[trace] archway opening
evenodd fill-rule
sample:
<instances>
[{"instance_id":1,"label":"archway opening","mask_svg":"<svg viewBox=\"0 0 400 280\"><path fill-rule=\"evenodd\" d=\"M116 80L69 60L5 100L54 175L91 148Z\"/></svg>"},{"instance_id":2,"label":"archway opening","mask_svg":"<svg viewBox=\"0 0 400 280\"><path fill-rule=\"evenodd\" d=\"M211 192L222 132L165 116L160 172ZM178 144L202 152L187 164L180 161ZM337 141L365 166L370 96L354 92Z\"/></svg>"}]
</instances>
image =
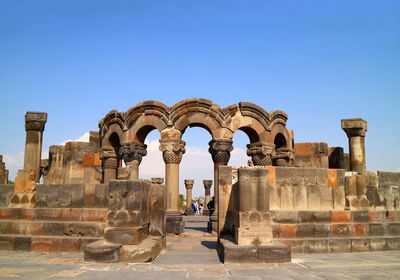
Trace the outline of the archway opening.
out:
<instances>
[{"instance_id":1,"label":"archway opening","mask_svg":"<svg viewBox=\"0 0 400 280\"><path fill-rule=\"evenodd\" d=\"M148 126L143 128L143 132L139 130L141 135L145 137L141 143L147 144L147 155L142 157L142 161L139 167L139 179L152 180L150 179L155 177L164 178L165 176L165 166L162 155L161 151L159 149L159 144L160 134L158 130L152 127L152 129Z\"/></svg>"},{"instance_id":2,"label":"archway opening","mask_svg":"<svg viewBox=\"0 0 400 280\"><path fill-rule=\"evenodd\" d=\"M234 133L233 142L233 151L231 152L231 156L228 165L236 167L241 166L248 166L248 162L251 158L248 157L246 153L247 148L246 147L247 144L252 143L251 137L255 137L252 139L258 139L258 134L256 138L254 132L254 130L248 129L239 129Z\"/></svg>"},{"instance_id":3,"label":"archway opening","mask_svg":"<svg viewBox=\"0 0 400 280\"><path fill-rule=\"evenodd\" d=\"M276 152L277 151L288 148L287 147L287 143L286 139L282 133L277 133L274 140L275 148Z\"/></svg>"}]
</instances>

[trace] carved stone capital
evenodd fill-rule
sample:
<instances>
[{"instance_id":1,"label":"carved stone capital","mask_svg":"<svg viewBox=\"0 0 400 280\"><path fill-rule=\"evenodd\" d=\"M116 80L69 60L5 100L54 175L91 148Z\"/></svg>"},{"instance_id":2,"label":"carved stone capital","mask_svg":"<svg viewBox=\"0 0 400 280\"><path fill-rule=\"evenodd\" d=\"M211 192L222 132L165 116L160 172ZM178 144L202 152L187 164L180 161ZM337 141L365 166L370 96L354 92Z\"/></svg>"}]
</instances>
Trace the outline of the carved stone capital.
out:
<instances>
[{"instance_id":1,"label":"carved stone capital","mask_svg":"<svg viewBox=\"0 0 400 280\"><path fill-rule=\"evenodd\" d=\"M25 130L28 131L38 131L43 132L47 118L47 113L39 112L27 112L25 116Z\"/></svg>"},{"instance_id":2,"label":"carved stone capital","mask_svg":"<svg viewBox=\"0 0 400 280\"><path fill-rule=\"evenodd\" d=\"M267 143L263 143L259 142L261 143L256 143L248 144L247 147L247 155L252 157L252 161L255 166L267 166L272 165L272 157L275 151L275 145L273 144Z\"/></svg>"},{"instance_id":3,"label":"carved stone capital","mask_svg":"<svg viewBox=\"0 0 400 280\"><path fill-rule=\"evenodd\" d=\"M159 148L163 155L164 162L167 164L178 164L181 162L182 156L185 152L185 141L184 141L180 139L162 139L158 141L161 143L160 144Z\"/></svg>"},{"instance_id":4,"label":"carved stone capital","mask_svg":"<svg viewBox=\"0 0 400 280\"><path fill-rule=\"evenodd\" d=\"M233 149L233 141L230 139L214 139L209 142L209 152L212 156L214 163L218 163L226 165L229 161L230 157L230 153Z\"/></svg>"},{"instance_id":5,"label":"carved stone capital","mask_svg":"<svg viewBox=\"0 0 400 280\"><path fill-rule=\"evenodd\" d=\"M292 161L294 158L294 151L290 149L280 149L279 151L275 151L274 155L272 156L273 164L273 165L283 167L288 167L290 166Z\"/></svg>"},{"instance_id":6,"label":"carved stone capital","mask_svg":"<svg viewBox=\"0 0 400 280\"><path fill-rule=\"evenodd\" d=\"M209 190L210 189L211 189L213 181L211 180L203 180L203 182L204 188Z\"/></svg>"},{"instance_id":7,"label":"carved stone capital","mask_svg":"<svg viewBox=\"0 0 400 280\"><path fill-rule=\"evenodd\" d=\"M355 118L353 119L342 119L341 122L341 126L349 138L352 137L365 137L367 129L367 122L364 120L360 118Z\"/></svg>"},{"instance_id":8,"label":"carved stone capital","mask_svg":"<svg viewBox=\"0 0 400 280\"><path fill-rule=\"evenodd\" d=\"M192 189L194 184L194 180L192 179L186 179L184 182L186 190L187 189Z\"/></svg>"},{"instance_id":9,"label":"carved stone capital","mask_svg":"<svg viewBox=\"0 0 400 280\"><path fill-rule=\"evenodd\" d=\"M113 169L118 168L118 159L116 154L114 150L112 149L105 149L101 150L100 158L102 159L103 167L107 169Z\"/></svg>"},{"instance_id":10,"label":"carved stone capital","mask_svg":"<svg viewBox=\"0 0 400 280\"><path fill-rule=\"evenodd\" d=\"M140 143L122 143L120 148L119 149L119 153L120 157L124 159L126 166L129 166L133 164L140 164L142 160L142 157L147 155L147 145Z\"/></svg>"}]
</instances>

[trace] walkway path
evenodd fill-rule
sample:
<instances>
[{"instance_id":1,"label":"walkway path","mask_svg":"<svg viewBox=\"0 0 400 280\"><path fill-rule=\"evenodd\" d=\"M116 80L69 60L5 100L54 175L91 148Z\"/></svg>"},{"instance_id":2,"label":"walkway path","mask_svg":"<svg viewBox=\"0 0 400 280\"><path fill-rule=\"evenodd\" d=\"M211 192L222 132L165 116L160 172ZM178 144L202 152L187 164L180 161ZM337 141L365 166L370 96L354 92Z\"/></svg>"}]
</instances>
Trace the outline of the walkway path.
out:
<instances>
[{"instance_id":1,"label":"walkway path","mask_svg":"<svg viewBox=\"0 0 400 280\"><path fill-rule=\"evenodd\" d=\"M20 252L0 251L0 279L49 279L59 280L64 279L94 279L98 280L147 279L156 279L160 280L201 278L206 279L247 279L251 280L268 279L306 279L321 280L342 279L346 280L355 279L400 279L400 252L375 252L371 253L292 255L292 263L278 264L221 264L215 251L216 237L210 237L195 238L187 237L181 238L167 237L167 249L153 264L128 264L124 263L108 264L83 263L82 254L63 254L55 253L51 254L30 252ZM189 222L191 234L198 235L197 231L204 231L195 228L204 228L204 222L199 222L197 226Z\"/></svg>"}]
</instances>

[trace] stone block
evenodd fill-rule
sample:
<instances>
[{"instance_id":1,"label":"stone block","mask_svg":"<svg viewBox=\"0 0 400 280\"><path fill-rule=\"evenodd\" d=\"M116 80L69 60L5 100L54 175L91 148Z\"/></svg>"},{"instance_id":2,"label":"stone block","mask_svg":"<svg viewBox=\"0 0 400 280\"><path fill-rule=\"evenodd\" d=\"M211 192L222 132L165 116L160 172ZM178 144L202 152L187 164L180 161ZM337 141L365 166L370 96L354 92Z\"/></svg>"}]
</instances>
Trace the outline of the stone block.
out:
<instances>
[{"instance_id":1,"label":"stone block","mask_svg":"<svg viewBox=\"0 0 400 280\"><path fill-rule=\"evenodd\" d=\"M299 216L297 211L275 211L274 214L274 222L279 223L289 223L287 224L294 223L298 223L299 221Z\"/></svg>"},{"instance_id":2,"label":"stone block","mask_svg":"<svg viewBox=\"0 0 400 280\"><path fill-rule=\"evenodd\" d=\"M281 209L284 210L289 210L293 209L293 187L287 186L282 186L281 189Z\"/></svg>"},{"instance_id":3,"label":"stone block","mask_svg":"<svg viewBox=\"0 0 400 280\"><path fill-rule=\"evenodd\" d=\"M370 250L373 251L383 251L387 250L387 246L385 238L371 238L370 241Z\"/></svg>"},{"instance_id":4,"label":"stone block","mask_svg":"<svg viewBox=\"0 0 400 280\"><path fill-rule=\"evenodd\" d=\"M78 238L65 237L61 238L55 238L54 241L54 252L79 252L80 250L80 239Z\"/></svg>"},{"instance_id":5,"label":"stone block","mask_svg":"<svg viewBox=\"0 0 400 280\"><path fill-rule=\"evenodd\" d=\"M371 236L385 236L386 234L386 224L380 223L372 223L368 224L368 229L367 227L368 235Z\"/></svg>"},{"instance_id":6,"label":"stone block","mask_svg":"<svg viewBox=\"0 0 400 280\"><path fill-rule=\"evenodd\" d=\"M61 215L60 220L67 221L80 221L82 220L83 212L84 208L60 208L61 212Z\"/></svg>"},{"instance_id":7,"label":"stone block","mask_svg":"<svg viewBox=\"0 0 400 280\"><path fill-rule=\"evenodd\" d=\"M64 225L64 236L77 236L82 237L80 236L91 237L98 237L103 235L104 231L104 225L100 223L82 222L66 222L68 223L63 223Z\"/></svg>"},{"instance_id":8,"label":"stone block","mask_svg":"<svg viewBox=\"0 0 400 280\"><path fill-rule=\"evenodd\" d=\"M283 238L296 238L296 225L290 224L281 224L280 227L280 237Z\"/></svg>"},{"instance_id":9,"label":"stone block","mask_svg":"<svg viewBox=\"0 0 400 280\"><path fill-rule=\"evenodd\" d=\"M111 227L137 227L141 225L141 212L137 210L109 210L107 214L107 225Z\"/></svg>"},{"instance_id":10,"label":"stone block","mask_svg":"<svg viewBox=\"0 0 400 280\"><path fill-rule=\"evenodd\" d=\"M296 226L296 232L295 236L298 238L311 238L315 236L314 224L300 224Z\"/></svg>"},{"instance_id":11,"label":"stone block","mask_svg":"<svg viewBox=\"0 0 400 280\"><path fill-rule=\"evenodd\" d=\"M13 240L13 250L16 251L30 251L31 243L31 237L29 236L15 236Z\"/></svg>"},{"instance_id":12,"label":"stone block","mask_svg":"<svg viewBox=\"0 0 400 280\"><path fill-rule=\"evenodd\" d=\"M306 210L307 208L307 191L306 187L293 187L293 208L297 210Z\"/></svg>"},{"instance_id":13,"label":"stone block","mask_svg":"<svg viewBox=\"0 0 400 280\"><path fill-rule=\"evenodd\" d=\"M353 230L353 236L356 237L360 237L367 236L367 224L352 224Z\"/></svg>"},{"instance_id":14,"label":"stone block","mask_svg":"<svg viewBox=\"0 0 400 280\"><path fill-rule=\"evenodd\" d=\"M343 169L337 169L337 177L338 187L342 187L344 188L346 184L345 174L345 170Z\"/></svg>"},{"instance_id":15,"label":"stone block","mask_svg":"<svg viewBox=\"0 0 400 280\"><path fill-rule=\"evenodd\" d=\"M94 207L99 208L108 208L109 192L109 185L107 184L97 184L95 185L94 200Z\"/></svg>"},{"instance_id":16,"label":"stone block","mask_svg":"<svg viewBox=\"0 0 400 280\"><path fill-rule=\"evenodd\" d=\"M327 187L328 185L328 175L327 162L325 168L316 168L315 170L316 182L315 184L319 186ZM314 184L309 184L312 185Z\"/></svg>"},{"instance_id":17,"label":"stone block","mask_svg":"<svg viewBox=\"0 0 400 280\"><path fill-rule=\"evenodd\" d=\"M147 237L143 242L138 245L123 245L120 250L119 259L120 262L140 263L151 262L156 259L156 258L160 253L162 249L162 237Z\"/></svg>"},{"instance_id":18,"label":"stone block","mask_svg":"<svg viewBox=\"0 0 400 280\"><path fill-rule=\"evenodd\" d=\"M307 204L308 210L317 210L321 209L320 191L320 187L318 186L308 186L307 189Z\"/></svg>"},{"instance_id":19,"label":"stone block","mask_svg":"<svg viewBox=\"0 0 400 280\"><path fill-rule=\"evenodd\" d=\"M270 186L269 189L269 200L270 209L280 209L281 201L281 188L276 186Z\"/></svg>"},{"instance_id":20,"label":"stone block","mask_svg":"<svg viewBox=\"0 0 400 280\"><path fill-rule=\"evenodd\" d=\"M146 226L140 226L138 227L107 227L104 234L105 240L112 243L116 243L124 245L136 245L143 241L147 236L148 234L148 227Z\"/></svg>"},{"instance_id":21,"label":"stone block","mask_svg":"<svg viewBox=\"0 0 400 280\"><path fill-rule=\"evenodd\" d=\"M333 202L333 209L338 210L344 210L345 208L345 192L344 187L338 187L336 188L332 188Z\"/></svg>"},{"instance_id":22,"label":"stone block","mask_svg":"<svg viewBox=\"0 0 400 280\"><path fill-rule=\"evenodd\" d=\"M10 251L13 250L14 238L13 236L0 236L0 250L6 250Z\"/></svg>"},{"instance_id":23,"label":"stone block","mask_svg":"<svg viewBox=\"0 0 400 280\"><path fill-rule=\"evenodd\" d=\"M315 224L314 227L314 234L316 238L329 237L330 237L330 224Z\"/></svg>"},{"instance_id":24,"label":"stone block","mask_svg":"<svg viewBox=\"0 0 400 280\"><path fill-rule=\"evenodd\" d=\"M331 187L338 187L338 178L337 169L328 169L328 186Z\"/></svg>"},{"instance_id":25,"label":"stone block","mask_svg":"<svg viewBox=\"0 0 400 280\"><path fill-rule=\"evenodd\" d=\"M346 182L345 189L346 196L356 196L357 194L357 182L355 174L350 176L346 176L345 179Z\"/></svg>"},{"instance_id":26,"label":"stone block","mask_svg":"<svg viewBox=\"0 0 400 280\"><path fill-rule=\"evenodd\" d=\"M332 188L330 187L320 187L320 209L323 210L329 210L333 209L333 201Z\"/></svg>"},{"instance_id":27,"label":"stone block","mask_svg":"<svg viewBox=\"0 0 400 280\"><path fill-rule=\"evenodd\" d=\"M393 236L399 236L400 234L400 223L389 223L386 225L387 229L387 234Z\"/></svg>"},{"instance_id":28,"label":"stone block","mask_svg":"<svg viewBox=\"0 0 400 280\"><path fill-rule=\"evenodd\" d=\"M389 222L394 223L399 221L399 212L397 211L393 211L393 210L391 211L386 211L386 222Z\"/></svg>"},{"instance_id":29,"label":"stone block","mask_svg":"<svg viewBox=\"0 0 400 280\"><path fill-rule=\"evenodd\" d=\"M388 250L400 250L400 238L386 238L386 245Z\"/></svg>"},{"instance_id":30,"label":"stone block","mask_svg":"<svg viewBox=\"0 0 400 280\"><path fill-rule=\"evenodd\" d=\"M385 221L385 212L383 211L369 211L369 215L368 222L373 223L381 223Z\"/></svg>"},{"instance_id":31,"label":"stone block","mask_svg":"<svg viewBox=\"0 0 400 280\"><path fill-rule=\"evenodd\" d=\"M357 174L356 177L357 192L357 196L365 195L366 189L366 180L365 176L361 174Z\"/></svg>"},{"instance_id":32,"label":"stone block","mask_svg":"<svg viewBox=\"0 0 400 280\"><path fill-rule=\"evenodd\" d=\"M64 223L60 222L45 222L44 224L43 233L44 235L53 236L63 236L65 232L64 229Z\"/></svg>"},{"instance_id":33,"label":"stone block","mask_svg":"<svg viewBox=\"0 0 400 280\"><path fill-rule=\"evenodd\" d=\"M307 253L328 253L328 247L327 240L321 239L323 240L307 240L305 243L304 252Z\"/></svg>"},{"instance_id":34,"label":"stone block","mask_svg":"<svg viewBox=\"0 0 400 280\"><path fill-rule=\"evenodd\" d=\"M389 188L393 186L400 186L400 172L388 172L378 171L378 175L379 187L382 188Z\"/></svg>"},{"instance_id":35,"label":"stone block","mask_svg":"<svg viewBox=\"0 0 400 280\"><path fill-rule=\"evenodd\" d=\"M346 239L342 238L340 239L332 239L328 240L328 251L331 253L350 253L352 248L351 245L351 241L350 239Z\"/></svg>"},{"instance_id":36,"label":"stone block","mask_svg":"<svg viewBox=\"0 0 400 280\"><path fill-rule=\"evenodd\" d=\"M366 238L361 238L363 239L351 239L351 251L354 252L369 252L370 250L370 240Z\"/></svg>"},{"instance_id":37,"label":"stone block","mask_svg":"<svg viewBox=\"0 0 400 280\"><path fill-rule=\"evenodd\" d=\"M75 184L70 186L71 199L71 203L70 207L76 208L80 208L84 207L85 199L85 186L82 184Z\"/></svg>"},{"instance_id":38,"label":"stone block","mask_svg":"<svg viewBox=\"0 0 400 280\"><path fill-rule=\"evenodd\" d=\"M102 262L111 263L118 262L119 260L119 253L121 246L121 244L110 243L103 240L99 240L88 245L84 248L84 260L88 262Z\"/></svg>"},{"instance_id":39,"label":"stone block","mask_svg":"<svg viewBox=\"0 0 400 280\"><path fill-rule=\"evenodd\" d=\"M82 209L82 212L81 217L82 221L93 222L106 222L106 219L108 210L106 209Z\"/></svg>"},{"instance_id":40,"label":"stone block","mask_svg":"<svg viewBox=\"0 0 400 280\"><path fill-rule=\"evenodd\" d=\"M60 208L36 208L34 211L34 219L37 220L59 220L61 217L61 213L62 209Z\"/></svg>"},{"instance_id":41,"label":"stone block","mask_svg":"<svg viewBox=\"0 0 400 280\"><path fill-rule=\"evenodd\" d=\"M349 224L331 224L331 236L334 237L350 237L353 235L352 226Z\"/></svg>"},{"instance_id":42,"label":"stone block","mask_svg":"<svg viewBox=\"0 0 400 280\"><path fill-rule=\"evenodd\" d=\"M369 212L367 211L352 211L350 212L351 216L351 222L356 223L367 223L369 220Z\"/></svg>"},{"instance_id":43,"label":"stone block","mask_svg":"<svg viewBox=\"0 0 400 280\"><path fill-rule=\"evenodd\" d=\"M217 251L220 258L224 263L272 263L291 262L291 254L290 247L284 244L279 242L275 242L271 245L257 246L249 245L251 246L240 246L235 244L231 238L229 239L221 238L217 245Z\"/></svg>"},{"instance_id":44,"label":"stone block","mask_svg":"<svg viewBox=\"0 0 400 280\"><path fill-rule=\"evenodd\" d=\"M53 252L54 248L54 237L34 237L34 235L31 239L31 251L44 252Z\"/></svg>"},{"instance_id":45,"label":"stone block","mask_svg":"<svg viewBox=\"0 0 400 280\"><path fill-rule=\"evenodd\" d=\"M0 208L4 207L8 207L10 200L14 192L14 185L12 184L0 184Z\"/></svg>"}]
</instances>

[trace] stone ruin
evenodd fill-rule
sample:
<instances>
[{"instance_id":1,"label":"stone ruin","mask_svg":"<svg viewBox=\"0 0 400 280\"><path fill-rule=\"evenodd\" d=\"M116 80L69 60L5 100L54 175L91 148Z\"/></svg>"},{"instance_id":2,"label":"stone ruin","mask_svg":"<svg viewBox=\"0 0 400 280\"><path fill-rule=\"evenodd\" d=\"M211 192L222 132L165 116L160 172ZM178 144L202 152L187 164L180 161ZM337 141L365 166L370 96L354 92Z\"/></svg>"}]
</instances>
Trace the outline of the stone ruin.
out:
<instances>
[{"instance_id":1,"label":"stone ruin","mask_svg":"<svg viewBox=\"0 0 400 280\"><path fill-rule=\"evenodd\" d=\"M208 221L208 230L218 234L218 252L223 262L285 262L291 260L291 253L353 252L400 249L400 230L399 199L400 173L388 172L366 172L365 141L367 122L361 119L342 119L342 127L349 140L349 154L345 154L342 147L329 147L327 143L295 143L293 131L286 129L287 114L280 110L268 112L255 104L244 102L223 108L205 99L187 99L169 107L154 100L140 103L126 112L110 111L99 123L99 131L90 133L89 143L68 141L65 145L50 146L48 159L41 159L43 130L47 119L47 113L28 112L25 117L26 141L23 171L19 170L14 185L0 185L0 249L50 252L84 251L85 260L111 262L145 262L154 260L166 244L166 234L179 234L185 231L182 214L192 215L191 203L193 180L185 180L187 207L184 213L179 211L179 166L185 151L185 142L181 139L187 127L202 127L210 133L209 151L214 165L214 180L203 180L206 204L211 200L211 187L214 183L214 210ZM165 165L165 178L155 178L151 181L139 180L141 159L148 154L144 142L151 130L158 130L160 134L160 147ZM245 132L249 138L246 154L252 158L248 167L232 168L228 164L233 146L233 135L238 130ZM4 164L0 164L0 176L5 173Z\"/></svg>"}]
</instances>

